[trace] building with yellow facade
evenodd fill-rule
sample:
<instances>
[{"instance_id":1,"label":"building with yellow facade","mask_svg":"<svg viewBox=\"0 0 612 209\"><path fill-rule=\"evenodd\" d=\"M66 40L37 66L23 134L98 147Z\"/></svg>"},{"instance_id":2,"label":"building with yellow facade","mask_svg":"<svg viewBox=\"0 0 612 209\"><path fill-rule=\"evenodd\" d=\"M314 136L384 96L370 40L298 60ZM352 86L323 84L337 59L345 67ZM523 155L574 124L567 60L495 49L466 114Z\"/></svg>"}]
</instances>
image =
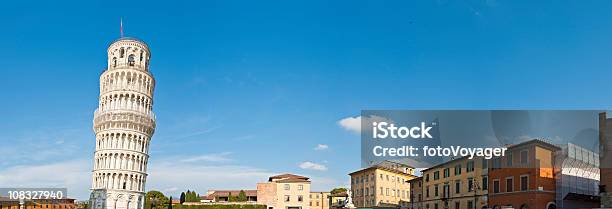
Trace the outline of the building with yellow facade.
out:
<instances>
[{"instance_id":1,"label":"building with yellow facade","mask_svg":"<svg viewBox=\"0 0 612 209\"><path fill-rule=\"evenodd\" d=\"M422 171L422 200L419 206L424 209L463 209L482 208L487 206L488 182L488 167L487 160L480 158L468 159L467 157L463 157L440 164Z\"/></svg>"},{"instance_id":2,"label":"building with yellow facade","mask_svg":"<svg viewBox=\"0 0 612 209\"><path fill-rule=\"evenodd\" d=\"M310 187L311 183L308 177L291 174L283 174L280 175L269 177L268 182L258 183L257 186L257 204L267 205L267 209L310 209L309 202L310 204Z\"/></svg>"},{"instance_id":3,"label":"building with yellow facade","mask_svg":"<svg viewBox=\"0 0 612 209\"><path fill-rule=\"evenodd\" d=\"M404 164L388 161L384 161L378 164L350 173L351 181L351 192L353 202L356 207L393 207L408 208L410 197L410 188L408 181L418 177L414 175L414 168Z\"/></svg>"},{"instance_id":4,"label":"building with yellow facade","mask_svg":"<svg viewBox=\"0 0 612 209\"><path fill-rule=\"evenodd\" d=\"M310 209L329 209L330 207L330 192L310 192Z\"/></svg>"}]
</instances>

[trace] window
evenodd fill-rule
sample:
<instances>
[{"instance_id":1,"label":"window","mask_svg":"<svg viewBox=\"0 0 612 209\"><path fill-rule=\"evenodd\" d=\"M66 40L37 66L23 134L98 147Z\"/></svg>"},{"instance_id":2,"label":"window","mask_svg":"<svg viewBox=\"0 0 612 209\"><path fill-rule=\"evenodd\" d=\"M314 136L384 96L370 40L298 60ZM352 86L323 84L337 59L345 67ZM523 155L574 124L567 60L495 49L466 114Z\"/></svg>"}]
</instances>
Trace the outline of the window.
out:
<instances>
[{"instance_id":1,"label":"window","mask_svg":"<svg viewBox=\"0 0 612 209\"><path fill-rule=\"evenodd\" d=\"M513 192L513 178L511 177L507 178L506 179L506 192Z\"/></svg>"},{"instance_id":2,"label":"window","mask_svg":"<svg viewBox=\"0 0 612 209\"><path fill-rule=\"evenodd\" d=\"M456 181L455 184L455 193L458 194L460 193L460 190L461 186L460 181Z\"/></svg>"},{"instance_id":3,"label":"window","mask_svg":"<svg viewBox=\"0 0 612 209\"><path fill-rule=\"evenodd\" d=\"M526 175L524 175L520 177L520 190L523 191L527 191L528 189L528 176Z\"/></svg>"},{"instance_id":4,"label":"window","mask_svg":"<svg viewBox=\"0 0 612 209\"><path fill-rule=\"evenodd\" d=\"M467 164L466 168L466 172L470 172L474 171L474 161L468 161Z\"/></svg>"},{"instance_id":5,"label":"window","mask_svg":"<svg viewBox=\"0 0 612 209\"><path fill-rule=\"evenodd\" d=\"M298 202L302 202L303 200L303 196L302 195L298 195Z\"/></svg>"},{"instance_id":6,"label":"window","mask_svg":"<svg viewBox=\"0 0 612 209\"><path fill-rule=\"evenodd\" d=\"M528 151L526 150L522 150L520 153L520 160L521 164L527 164L528 162Z\"/></svg>"},{"instance_id":7,"label":"window","mask_svg":"<svg viewBox=\"0 0 612 209\"><path fill-rule=\"evenodd\" d=\"M426 174L425 181L428 182L429 180L429 174Z\"/></svg>"},{"instance_id":8,"label":"window","mask_svg":"<svg viewBox=\"0 0 612 209\"><path fill-rule=\"evenodd\" d=\"M474 207L472 200L468 200L467 203L467 208L469 209L473 209Z\"/></svg>"},{"instance_id":9,"label":"window","mask_svg":"<svg viewBox=\"0 0 612 209\"><path fill-rule=\"evenodd\" d=\"M133 55L129 55L128 60L128 65L130 66L134 66L135 64L135 56Z\"/></svg>"},{"instance_id":10,"label":"window","mask_svg":"<svg viewBox=\"0 0 612 209\"><path fill-rule=\"evenodd\" d=\"M430 191L429 186L426 186L426 197L430 197Z\"/></svg>"},{"instance_id":11,"label":"window","mask_svg":"<svg viewBox=\"0 0 612 209\"><path fill-rule=\"evenodd\" d=\"M384 194L383 187L380 187L380 193L381 195Z\"/></svg>"},{"instance_id":12,"label":"window","mask_svg":"<svg viewBox=\"0 0 612 209\"><path fill-rule=\"evenodd\" d=\"M459 164L455 166L455 175L460 175L462 171L462 167L461 164Z\"/></svg>"},{"instance_id":13,"label":"window","mask_svg":"<svg viewBox=\"0 0 612 209\"><path fill-rule=\"evenodd\" d=\"M383 180L383 174L380 174L380 179Z\"/></svg>"},{"instance_id":14,"label":"window","mask_svg":"<svg viewBox=\"0 0 612 209\"><path fill-rule=\"evenodd\" d=\"M497 180L493 180L493 193L499 193L499 180L495 179Z\"/></svg>"},{"instance_id":15,"label":"window","mask_svg":"<svg viewBox=\"0 0 612 209\"><path fill-rule=\"evenodd\" d=\"M389 181L389 175L386 175L386 180Z\"/></svg>"},{"instance_id":16,"label":"window","mask_svg":"<svg viewBox=\"0 0 612 209\"><path fill-rule=\"evenodd\" d=\"M444 184L443 187L443 197L447 198L450 197L450 185L446 184Z\"/></svg>"},{"instance_id":17,"label":"window","mask_svg":"<svg viewBox=\"0 0 612 209\"><path fill-rule=\"evenodd\" d=\"M439 209L438 204L439 203L435 203L434 205L434 209Z\"/></svg>"},{"instance_id":18,"label":"window","mask_svg":"<svg viewBox=\"0 0 612 209\"><path fill-rule=\"evenodd\" d=\"M121 48L120 51L120 58L123 58L125 53L125 49L123 48Z\"/></svg>"},{"instance_id":19,"label":"window","mask_svg":"<svg viewBox=\"0 0 612 209\"><path fill-rule=\"evenodd\" d=\"M390 191L389 188L386 188L386 196L389 196L390 195Z\"/></svg>"},{"instance_id":20,"label":"window","mask_svg":"<svg viewBox=\"0 0 612 209\"><path fill-rule=\"evenodd\" d=\"M434 174L434 180L438 180L439 178L439 171L435 171Z\"/></svg>"},{"instance_id":21,"label":"window","mask_svg":"<svg viewBox=\"0 0 612 209\"><path fill-rule=\"evenodd\" d=\"M482 189L484 190L488 190L488 178L487 176L483 176L482 181Z\"/></svg>"},{"instance_id":22,"label":"window","mask_svg":"<svg viewBox=\"0 0 612 209\"><path fill-rule=\"evenodd\" d=\"M303 190L303 185L301 184L298 185L298 190L300 190L300 191ZM317 195L318 196L318 195ZM317 197L318 198L318 197Z\"/></svg>"},{"instance_id":23,"label":"window","mask_svg":"<svg viewBox=\"0 0 612 209\"><path fill-rule=\"evenodd\" d=\"M369 188L367 188L365 189L365 196L368 196L369 195ZM318 196L318 195L317 195ZM317 197L318 198L318 197Z\"/></svg>"},{"instance_id":24,"label":"window","mask_svg":"<svg viewBox=\"0 0 612 209\"><path fill-rule=\"evenodd\" d=\"M443 171L443 175L445 179L446 178L450 176L450 169L449 168L445 168Z\"/></svg>"},{"instance_id":25,"label":"window","mask_svg":"<svg viewBox=\"0 0 612 209\"><path fill-rule=\"evenodd\" d=\"M474 188L472 187L474 187L473 178L469 178L468 181L468 192L472 192Z\"/></svg>"},{"instance_id":26,"label":"window","mask_svg":"<svg viewBox=\"0 0 612 209\"><path fill-rule=\"evenodd\" d=\"M141 63L143 60L143 51L140 52L140 57L139 58Z\"/></svg>"},{"instance_id":27,"label":"window","mask_svg":"<svg viewBox=\"0 0 612 209\"><path fill-rule=\"evenodd\" d=\"M435 185L434 186L434 194L436 197L439 196L439 189L437 184Z\"/></svg>"},{"instance_id":28,"label":"window","mask_svg":"<svg viewBox=\"0 0 612 209\"><path fill-rule=\"evenodd\" d=\"M290 196L289 195L285 195L285 202L289 202L290 200Z\"/></svg>"},{"instance_id":29,"label":"window","mask_svg":"<svg viewBox=\"0 0 612 209\"><path fill-rule=\"evenodd\" d=\"M288 184L284 184L284 190L290 190L290 185Z\"/></svg>"},{"instance_id":30,"label":"window","mask_svg":"<svg viewBox=\"0 0 612 209\"><path fill-rule=\"evenodd\" d=\"M455 209L460 209L460 203L461 202L457 201L455 203Z\"/></svg>"},{"instance_id":31,"label":"window","mask_svg":"<svg viewBox=\"0 0 612 209\"><path fill-rule=\"evenodd\" d=\"M117 58L115 57L114 56L112 60L113 64L113 67L116 67L117 65Z\"/></svg>"}]
</instances>

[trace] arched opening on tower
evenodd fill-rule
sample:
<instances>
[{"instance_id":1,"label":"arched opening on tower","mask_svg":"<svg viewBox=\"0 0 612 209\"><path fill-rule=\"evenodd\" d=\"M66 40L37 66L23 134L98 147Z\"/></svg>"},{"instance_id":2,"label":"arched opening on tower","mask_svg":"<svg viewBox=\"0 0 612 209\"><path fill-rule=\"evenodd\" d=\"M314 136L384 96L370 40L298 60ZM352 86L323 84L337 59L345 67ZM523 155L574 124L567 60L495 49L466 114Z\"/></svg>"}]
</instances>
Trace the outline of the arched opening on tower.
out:
<instances>
[{"instance_id":1,"label":"arched opening on tower","mask_svg":"<svg viewBox=\"0 0 612 209\"><path fill-rule=\"evenodd\" d=\"M132 55L129 55L128 60L128 65L130 66L134 66L135 62L135 57L132 53Z\"/></svg>"}]
</instances>

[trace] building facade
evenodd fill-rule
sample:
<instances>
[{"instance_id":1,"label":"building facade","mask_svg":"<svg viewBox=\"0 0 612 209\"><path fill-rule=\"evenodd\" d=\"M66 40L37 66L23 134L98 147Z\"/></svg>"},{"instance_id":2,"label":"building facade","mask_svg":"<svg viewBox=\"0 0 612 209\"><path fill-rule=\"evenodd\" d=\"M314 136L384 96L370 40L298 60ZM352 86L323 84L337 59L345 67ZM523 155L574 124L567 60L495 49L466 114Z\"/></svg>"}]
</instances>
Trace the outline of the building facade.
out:
<instances>
[{"instance_id":1,"label":"building facade","mask_svg":"<svg viewBox=\"0 0 612 209\"><path fill-rule=\"evenodd\" d=\"M422 196L419 206L425 209L463 209L484 208L488 207L487 199L488 189L487 185L488 181L488 169L487 161L483 158L476 158L470 159L463 157L440 164L422 171L421 187L415 187L423 190L420 193Z\"/></svg>"},{"instance_id":2,"label":"building facade","mask_svg":"<svg viewBox=\"0 0 612 209\"><path fill-rule=\"evenodd\" d=\"M422 203L423 199L423 195L422 194L423 190L422 177L418 177L408 181L408 182L410 186L410 209L423 209Z\"/></svg>"},{"instance_id":3,"label":"building facade","mask_svg":"<svg viewBox=\"0 0 612 209\"><path fill-rule=\"evenodd\" d=\"M90 202L92 209L142 209L144 205L145 188L149 147L150 140L155 130L156 122L155 116L152 110L155 79L149 70L150 52L146 43L137 39L124 37L112 42L107 50L108 60L108 65L100 77L99 105L94 114L93 127L96 137L93 174L92 179Z\"/></svg>"},{"instance_id":4,"label":"building facade","mask_svg":"<svg viewBox=\"0 0 612 209\"><path fill-rule=\"evenodd\" d=\"M388 161L384 161L378 164L350 173L351 181L351 189L352 201L356 207L391 207L408 208L410 199L410 187L408 181L418 177L414 175L414 168L404 164Z\"/></svg>"},{"instance_id":5,"label":"building facade","mask_svg":"<svg viewBox=\"0 0 612 209\"><path fill-rule=\"evenodd\" d=\"M38 199L26 200L22 202L18 200L6 198L4 197L0 197L0 209L73 209L77 208L74 199L64 198L66 199Z\"/></svg>"},{"instance_id":6,"label":"building facade","mask_svg":"<svg viewBox=\"0 0 612 209\"><path fill-rule=\"evenodd\" d=\"M348 200L348 194L345 192L339 192L341 193L330 194L330 208L333 209L337 209L344 208Z\"/></svg>"},{"instance_id":7,"label":"building facade","mask_svg":"<svg viewBox=\"0 0 612 209\"><path fill-rule=\"evenodd\" d=\"M504 157L495 158L491 160L489 174L489 204L494 208L507 208L509 207L519 209L535 208L556 209L555 195L556 197L556 182L554 174L559 171L555 171L555 154L560 148L547 142L537 139L510 146L509 146Z\"/></svg>"},{"instance_id":8,"label":"building facade","mask_svg":"<svg viewBox=\"0 0 612 209\"><path fill-rule=\"evenodd\" d=\"M310 204L309 202L310 209L329 209L331 200L330 197L330 192L310 192L309 199L310 197Z\"/></svg>"},{"instance_id":9,"label":"building facade","mask_svg":"<svg viewBox=\"0 0 612 209\"><path fill-rule=\"evenodd\" d=\"M599 181L600 177L599 166L599 158L598 154L575 144L569 143L562 146L562 150L557 152L555 161L556 170L555 168L556 190L556 201L557 209L590 208L596 208L600 206L599 189Z\"/></svg>"},{"instance_id":10,"label":"building facade","mask_svg":"<svg viewBox=\"0 0 612 209\"><path fill-rule=\"evenodd\" d=\"M599 114L599 144L600 148L599 152L600 172L600 182L601 208L612 208L612 119L607 117L607 113L604 112Z\"/></svg>"},{"instance_id":11,"label":"building facade","mask_svg":"<svg viewBox=\"0 0 612 209\"><path fill-rule=\"evenodd\" d=\"M257 203L259 204L266 205L268 209L310 209L310 185L311 183L308 177L291 174L284 174L270 177L267 182L257 184Z\"/></svg>"},{"instance_id":12,"label":"building facade","mask_svg":"<svg viewBox=\"0 0 612 209\"><path fill-rule=\"evenodd\" d=\"M206 194L205 196L201 196L202 201L200 202L209 202L207 201L205 200L211 200L210 202L228 202L233 201L229 199L232 198L236 198L243 191L246 197L246 202L257 202L257 190L209 190Z\"/></svg>"}]
</instances>

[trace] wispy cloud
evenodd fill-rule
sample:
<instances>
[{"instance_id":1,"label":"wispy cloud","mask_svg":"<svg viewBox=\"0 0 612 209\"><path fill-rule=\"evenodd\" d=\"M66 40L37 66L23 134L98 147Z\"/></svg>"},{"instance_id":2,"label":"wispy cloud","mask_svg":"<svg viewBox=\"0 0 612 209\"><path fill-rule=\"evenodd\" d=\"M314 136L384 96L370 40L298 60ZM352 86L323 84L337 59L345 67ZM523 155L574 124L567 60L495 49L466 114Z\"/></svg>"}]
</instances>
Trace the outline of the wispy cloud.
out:
<instances>
[{"instance_id":1,"label":"wispy cloud","mask_svg":"<svg viewBox=\"0 0 612 209\"><path fill-rule=\"evenodd\" d=\"M301 169L309 170L324 171L328 170L328 168L324 165L315 163L308 161L298 164Z\"/></svg>"},{"instance_id":2,"label":"wispy cloud","mask_svg":"<svg viewBox=\"0 0 612 209\"><path fill-rule=\"evenodd\" d=\"M313 149L317 151L325 150L329 149L329 146L326 144L319 144Z\"/></svg>"},{"instance_id":3,"label":"wispy cloud","mask_svg":"<svg viewBox=\"0 0 612 209\"><path fill-rule=\"evenodd\" d=\"M229 162L234 160L229 157L233 153L231 152L225 152L221 153L217 153L207 154L196 156L191 157L181 160L183 162Z\"/></svg>"},{"instance_id":4,"label":"wispy cloud","mask_svg":"<svg viewBox=\"0 0 612 209\"><path fill-rule=\"evenodd\" d=\"M256 183L266 181L268 177L276 173L265 169L244 165L230 165L226 163L219 165L207 165L199 163L177 162L171 159L161 159L150 162L149 175L147 181L147 190L158 190L170 195L178 196L180 192L188 189L203 193L210 189L256 189Z\"/></svg>"}]
</instances>

